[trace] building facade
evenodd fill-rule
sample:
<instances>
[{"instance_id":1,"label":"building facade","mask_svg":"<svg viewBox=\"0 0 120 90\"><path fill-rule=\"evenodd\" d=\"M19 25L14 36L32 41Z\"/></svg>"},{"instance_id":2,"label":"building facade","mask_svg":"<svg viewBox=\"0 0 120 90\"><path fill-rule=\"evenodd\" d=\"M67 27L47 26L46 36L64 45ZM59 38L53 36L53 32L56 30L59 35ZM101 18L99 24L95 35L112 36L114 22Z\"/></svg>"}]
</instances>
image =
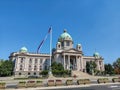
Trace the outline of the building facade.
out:
<instances>
[{"instance_id":1,"label":"building facade","mask_svg":"<svg viewBox=\"0 0 120 90\"><path fill-rule=\"evenodd\" d=\"M102 71L104 71L104 63L103 58L98 54L100 53L96 52L92 55L94 56L85 56L83 55L82 46L81 44L77 44L75 49L74 47L73 49L74 44L73 46L73 40L71 36L70 37L70 33L69 35L65 29L63 33L64 34L61 34L56 45L56 49L53 54L54 58L53 60L59 63L62 63L64 67L64 69L66 69L71 70L69 69L80 71L86 72L86 62L94 61L96 63L97 67L96 69Z\"/></svg>"},{"instance_id":2,"label":"building facade","mask_svg":"<svg viewBox=\"0 0 120 90\"><path fill-rule=\"evenodd\" d=\"M81 71L86 72L86 63L92 61L94 61L95 62L97 66L96 69L102 71L104 71L104 59L99 55L100 54L96 52L92 55L94 56L85 56L83 55L82 46L81 44L77 44L75 49L73 46L73 40L70 34L69 35L65 29L64 31L60 36L56 45L56 49L52 52L52 62L63 63L61 64L65 67L63 68L69 70ZM42 70L49 69L50 54L42 54L32 53L28 52L27 48L26 47L22 47L19 52L15 52L11 53L10 57L10 60L14 61L15 64L14 71L15 76L32 76L37 75L35 76L40 76L40 73Z\"/></svg>"}]
</instances>

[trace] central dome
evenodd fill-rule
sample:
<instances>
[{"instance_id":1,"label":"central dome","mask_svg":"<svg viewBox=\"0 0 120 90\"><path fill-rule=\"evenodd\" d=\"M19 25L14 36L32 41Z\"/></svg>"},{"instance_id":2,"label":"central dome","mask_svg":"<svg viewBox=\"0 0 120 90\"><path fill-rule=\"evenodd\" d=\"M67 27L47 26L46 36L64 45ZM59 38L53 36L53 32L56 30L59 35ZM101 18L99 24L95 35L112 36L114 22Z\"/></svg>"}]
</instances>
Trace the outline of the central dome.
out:
<instances>
[{"instance_id":1,"label":"central dome","mask_svg":"<svg viewBox=\"0 0 120 90\"><path fill-rule=\"evenodd\" d=\"M67 40L72 40L72 38L70 34L69 35L65 29L64 31L60 36L58 40L60 41Z\"/></svg>"}]
</instances>

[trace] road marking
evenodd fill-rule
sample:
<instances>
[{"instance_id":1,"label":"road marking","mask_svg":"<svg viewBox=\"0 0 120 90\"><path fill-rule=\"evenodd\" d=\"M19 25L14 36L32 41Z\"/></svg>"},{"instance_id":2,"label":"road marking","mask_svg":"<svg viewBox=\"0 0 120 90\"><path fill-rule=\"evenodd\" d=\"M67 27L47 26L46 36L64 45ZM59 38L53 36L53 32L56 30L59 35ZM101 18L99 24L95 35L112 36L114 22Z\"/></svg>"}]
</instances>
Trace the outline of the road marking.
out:
<instances>
[{"instance_id":1,"label":"road marking","mask_svg":"<svg viewBox=\"0 0 120 90\"><path fill-rule=\"evenodd\" d=\"M110 88L115 88L119 86L117 86L110 86Z\"/></svg>"}]
</instances>

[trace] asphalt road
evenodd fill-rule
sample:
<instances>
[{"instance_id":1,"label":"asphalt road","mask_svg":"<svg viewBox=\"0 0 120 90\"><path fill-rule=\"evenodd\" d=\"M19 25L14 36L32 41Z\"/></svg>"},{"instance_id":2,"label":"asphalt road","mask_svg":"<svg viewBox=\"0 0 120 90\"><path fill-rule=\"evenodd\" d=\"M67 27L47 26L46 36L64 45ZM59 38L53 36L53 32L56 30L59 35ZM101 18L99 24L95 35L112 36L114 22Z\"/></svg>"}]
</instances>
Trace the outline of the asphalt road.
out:
<instances>
[{"instance_id":1,"label":"asphalt road","mask_svg":"<svg viewBox=\"0 0 120 90\"><path fill-rule=\"evenodd\" d=\"M88 87L74 88L68 88L64 89L66 88L60 89L59 90L120 90L120 84L116 84L114 85L106 85L92 86ZM51 89L53 90L57 90L59 89Z\"/></svg>"}]
</instances>

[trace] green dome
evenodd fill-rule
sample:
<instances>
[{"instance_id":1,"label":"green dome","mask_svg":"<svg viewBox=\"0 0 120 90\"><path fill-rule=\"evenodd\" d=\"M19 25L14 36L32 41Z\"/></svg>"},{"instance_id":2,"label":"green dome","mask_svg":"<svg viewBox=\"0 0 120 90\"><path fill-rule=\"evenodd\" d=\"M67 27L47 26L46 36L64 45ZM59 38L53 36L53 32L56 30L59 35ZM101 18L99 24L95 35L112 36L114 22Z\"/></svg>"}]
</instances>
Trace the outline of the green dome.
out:
<instances>
[{"instance_id":1,"label":"green dome","mask_svg":"<svg viewBox=\"0 0 120 90\"><path fill-rule=\"evenodd\" d=\"M92 55L95 57L100 57L99 53L97 52L96 52Z\"/></svg>"},{"instance_id":2,"label":"green dome","mask_svg":"<svg viewBox=\"0 0 120 90\"><path fill-rule=\"evenodd\" d=\"M26 47L22 47L20 50L20 52L27 52L28 51Z\"/></svg>"},{"instance_id":3,"label":"green dome","mask_svg":"<svg viewBox=\"0 0 120 90\"><path fill-rule=\"evenodd\" d=\"M72 36L71 38L70 33L69 35L65 29L64 32L64 33L60 35L59 40L59 41L63 40L67 38L70 40L72 40Z\"/></svg>"}]
</instances>

